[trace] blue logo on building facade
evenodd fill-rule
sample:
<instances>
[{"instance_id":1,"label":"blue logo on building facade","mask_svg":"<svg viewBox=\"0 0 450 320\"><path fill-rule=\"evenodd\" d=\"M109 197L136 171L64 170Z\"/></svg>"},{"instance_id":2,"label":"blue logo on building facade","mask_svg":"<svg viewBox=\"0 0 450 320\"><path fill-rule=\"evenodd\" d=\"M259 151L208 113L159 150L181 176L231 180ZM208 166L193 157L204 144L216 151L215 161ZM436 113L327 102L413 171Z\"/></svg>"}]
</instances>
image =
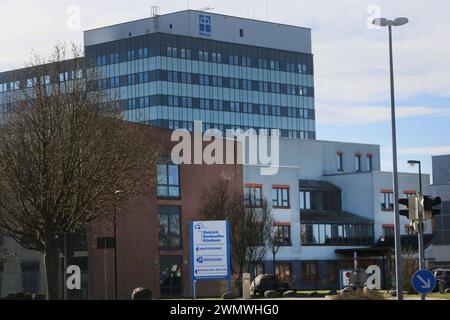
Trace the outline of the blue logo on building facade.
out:
<instances>
[{"instance_id":1,"label":"blue logo on building facade","mask_svg":"<svg viewBox=\"0 0 450 320\"><path fill-rule=\"evenodd\" d=\"M207 36L211 36L212 30L212 21L211 16L201 15L199 17L199 31L200 35Z\"/></svg>"}]
</instances>

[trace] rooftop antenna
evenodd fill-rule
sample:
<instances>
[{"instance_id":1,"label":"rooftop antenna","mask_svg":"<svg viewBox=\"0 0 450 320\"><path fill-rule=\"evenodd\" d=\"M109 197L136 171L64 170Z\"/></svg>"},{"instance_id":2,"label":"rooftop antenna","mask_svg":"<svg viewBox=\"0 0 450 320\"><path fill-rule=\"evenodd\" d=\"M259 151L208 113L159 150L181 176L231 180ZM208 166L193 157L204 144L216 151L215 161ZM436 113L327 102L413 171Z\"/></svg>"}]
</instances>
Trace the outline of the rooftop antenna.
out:
<instances>
[{"instance_id":1,"label":"rooftop antenna","mask_svg":"<svg viewBox=\"0 0 450 320\"><path fill-rule=\"evenodd\" d=\"M160 14L160 6L151 6L151 17L158 17Z\"/></svg>"},{"instance_id":2,"label":"rooftop antenna","mask_svg":"<svg viewBox=\"0 0 450 320\"><path fill-rule=\"evenodd\" d=\"M266 21L269 21L269 2L270 1L266 0Z\"/></svg>"},{"instance_id":3,"label":"rooftop antenna","mask_svg":"<svg viewBox=\"0 0 450 320\"><path fill-rule=\"evenodd\" d=\"M200 11L211 11L215 9L212 7L204 7L197 10Z\"/></svg>"}]
</instances>

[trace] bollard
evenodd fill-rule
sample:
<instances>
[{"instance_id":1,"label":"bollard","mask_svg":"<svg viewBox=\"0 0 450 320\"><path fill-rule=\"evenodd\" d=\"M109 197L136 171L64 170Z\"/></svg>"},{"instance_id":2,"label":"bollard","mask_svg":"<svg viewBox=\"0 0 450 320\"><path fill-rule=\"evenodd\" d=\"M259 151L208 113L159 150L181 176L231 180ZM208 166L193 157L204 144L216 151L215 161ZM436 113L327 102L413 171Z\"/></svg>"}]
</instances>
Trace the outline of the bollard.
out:
<instances>
[{"instance_id":1,"label":"bollard","mask_svg":"<svg viewBox=\"0 0 450 320\"><path fill-rule=\"evenodd\" d=\"M248 273L244 273L242 277L243 296L243 299L246 300L251 299L250 286L250 274Z\"/></svg>"},{"instance_id":2,"label":"bollard","mask_svg":"<svg viewBox=\"0 0 450 320\"><path fill-rule=\"evenodd\" d=\"M441 294L445 294L446 284L447 283L443 280L440 280L439 283L439 293Z\"/></svg>"}]
</instances>

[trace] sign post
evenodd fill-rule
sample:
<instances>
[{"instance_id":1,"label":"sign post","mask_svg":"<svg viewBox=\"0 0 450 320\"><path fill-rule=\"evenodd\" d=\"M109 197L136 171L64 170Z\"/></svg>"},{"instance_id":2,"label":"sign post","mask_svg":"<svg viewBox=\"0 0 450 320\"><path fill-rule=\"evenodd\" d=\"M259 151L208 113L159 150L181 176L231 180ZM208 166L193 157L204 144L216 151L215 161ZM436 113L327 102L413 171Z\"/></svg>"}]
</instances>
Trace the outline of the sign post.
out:
<instances>
[{"instance_id":1,"label":"sign post","mask_svg":"<svg viewBox=\"0 0 450 320\"><path fill-rule=\"evenodd\" d=\"M412 279L413 286L416 291L420 294L424 294L425 295L432 292L434 289L436 285L436 280L432 272L430 272L426 270L418 270L414 275Z\"/></svg>"},{"instance_id":2,"label":"sign post","mask_svg":"<svg viewBox=\"0 0 450 320\"><path fill-rule=\"evenodd\" d=\"M227 280L228 287L228 291L231 291L231 272L229 230L229 221L196 221L190 223L191 259L191 272L192 294L194 300L196 297L196 285L197 281L206 280Z\"/></svg>"}]
</instances>

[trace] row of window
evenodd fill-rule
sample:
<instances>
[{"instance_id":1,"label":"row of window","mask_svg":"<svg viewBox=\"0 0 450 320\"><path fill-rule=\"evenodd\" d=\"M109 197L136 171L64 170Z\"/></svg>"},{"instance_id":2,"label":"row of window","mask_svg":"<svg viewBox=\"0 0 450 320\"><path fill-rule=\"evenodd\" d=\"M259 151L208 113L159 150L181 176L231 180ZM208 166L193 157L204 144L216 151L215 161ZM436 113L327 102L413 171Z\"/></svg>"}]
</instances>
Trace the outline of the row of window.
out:
<instances>
[{"instance_id":1,"label":"row of window","mask_svg":"<svg viewBox=\"0 0 450 320\"><path fill-rule=\"evenodd\" d=\"M325 211L341 211L341 197L340 192L332 191L323 191L319 190L315 191L306 191L300 190L300 209L304 210ZM272 206L275 208L290 208L290 191L289 186L272 186ZM263 196L262 185L253 185L247 184L244 189L245 203L248 206L253 206L258 207L262 206Z\"/></svg>"},{"instance_id":2,"label":"row of window","mask_svg":"<svg viewBox=\"0 0 450 320\"><path fill-rule=\"evenodd\" d=\"M393 225L383 225L382 228L382 236L385 238L393 238L395 235L395 229ZM413 235L416 233L411 225L405 225L404 229L406 235Z\"/></svg>"},{"instance_id":3,"label":"row of window","mask_svg":"<svg viewBox=\"0 0 450 320\"><path fill-rule=\"evenodd\" d=\"M363 167L362 166L362 155L358 153L356 153L354 159L354 169L356 172L360 172L364 171ZM338 152L336 160L337 160L337 170L341 172L345 171L344 168L344 155L342 152ZM366 163L365 170L369 172L373 171L373 155L369 154L367 154L366 159Z\"/></svg>"},{"instance_id":4,"label":"row of window","mask_svg":"<svg viewBox=\"0 0 450 320\"><path fill-rule=\"evenodd\" d=\"M185 129L191 132L193 131L193 122L189 121L166 120L161 119L155 120L148 121L148 125L154 127L167 128L172 130L179 129ZM216 129L224 133L228 130L236 130L240 129L246 131L252 129L258 131L263 129L270 133L273 129L265 127L250 126L246 126L226 125L217 123L203 122L203 131L206 131L210 129ZM279 130L281 137L289 138L302 139L307 139L314 140L316 137L316 133L312 131L292 130L284 129Z\"/></svg>"},{"instance_id":5,"label":"row of window","mask_svg":"<svg viewBox=\"0 0 450 320\"><path fill-rule=\"evenodd\" d=\"M180 48L169 46L167 46L165 52L162 49L159 55L173 58L177 58L224 64L234 65L238 66L289 72L294 73L307 74L307 65L290 61L282 61L274 59L267 59L248 56L241 56L233 54L227 55L220 52L210 51L204 49L196 51L186 48ZM108 55L100 55L96 57L96 66L103 66L141 59L145 59L158 56L158 48L151 48L151 51L147 48L141 48L137 49L130 49L126 51L126 55L115 52Z\"/></svg>"},{"instance_id":6,"label":"row of window","mask_svg":"<svg viewBox=\"0 0 450 320\"><path fill-rule=\"evenodd\" d=\"M384 211L393 211L394 209L394 196L393 191L390 191L382 190L381 194L380 202L381 200L381 210ZM405 191L402 197L404 198L408 198L416 195L416 191Z\"/></svg>"},{"instance_id":7,"label":"row of window","mask_svg":"<svg viewBox=\"0 0 450 320\"><path fill-rule=\"evenodd\" d=\"M154 70L150 71L109 78L105 78L97 80L93 87L91 84L92 89L102 90L134 85L157 81L163 81L206 86L245 90L272 93L313 97L314 95L314 90L312 87L300 86L252 80L248 80L228 77L204 75L204 74L191 73L163 70Z\"/></svg>"},{"instance_id":8,"label":"row of window","mask_svg":"<svg viewBox=\"0 0 450 320\"><path fill-rule=\"evenodd\" d=\"M296 108L279 106L258 104L221 100L205 99L179 96L165 95L153 95L143 97L121 100L120 103L122 110L131 110L149 107L152 106L167 106L200 109L214 111L231 112L273 116L315 120L315 113L313 109Z\"/></svg>"},{"instance_id":9,"label":"row of window","mask_svg":"<svg viewBox=\"0 0 450 320\"><path fill-rule=\"evenodd\" d=\"M341 196L340 192L333 191L317 190L300 190L300 210L325 211L341 211Z\"/></svg>"},{"instance_id":10,"label":"row of window","mask_svg":"<svg viewBox=\"0 0 450 320\"><path fill-rule=\"evenodd\" d=\"M35 76L34 78L30 78L23 81L18 80L5 83L0 83L0 93L17 90L28 88L31 88L38 83L38 80ZM83 70L80 69L75 71L68 71L57 74L59 75L55 79L56 81L63 82L71 80L80 79L83 77ZM52 80L50 75L45 75L40 78L39 81L40 84L46 85L50 84Z\"/></svg>"},{"instance_id":11,"label":"row of window","mask_svg":"<svg viewBox=\"0 0 450 320\"><path fill-rule=\"evenodd\" d=\"M290 190L288 186L272 186L272 204L273 208L282 209L290 209ZM263 199L262 186L260 185L247 185L244 189L244 195L245 205L249 207L261 207L263 203Z\"/></svg>"},{"instance_id":12,"label":"row of window","mask_svg":"<svg viewBox=\"0 0 450 320\"><path fill-rule=\"evenodd\" d=\"M337 261L328 261L327 264L326 274L319 278L319 269L318 262L301 262L301 281L304 283L309 283L316 282L320 280L324 281L328 283L337 283L339 276L339 266ZM292 269L292 263L284 261L282 262L275 262L275 274L278 280L284 283L290 283L294 279ZM255 269L255 275L266 273L262 265L258 265Z\"/></svg>"},{"instance_id":13,"label":"row of window","mask_svg":"<svg viewBox=\"0 0 450 320\"><path fill-rule=\"evenodd\" d=\"M301 224L301 243L304 245L324 245L328 246L339 245L368 245L373 244L374 238L373 225L369 224Z\"/></svg>"}]
</instances>

